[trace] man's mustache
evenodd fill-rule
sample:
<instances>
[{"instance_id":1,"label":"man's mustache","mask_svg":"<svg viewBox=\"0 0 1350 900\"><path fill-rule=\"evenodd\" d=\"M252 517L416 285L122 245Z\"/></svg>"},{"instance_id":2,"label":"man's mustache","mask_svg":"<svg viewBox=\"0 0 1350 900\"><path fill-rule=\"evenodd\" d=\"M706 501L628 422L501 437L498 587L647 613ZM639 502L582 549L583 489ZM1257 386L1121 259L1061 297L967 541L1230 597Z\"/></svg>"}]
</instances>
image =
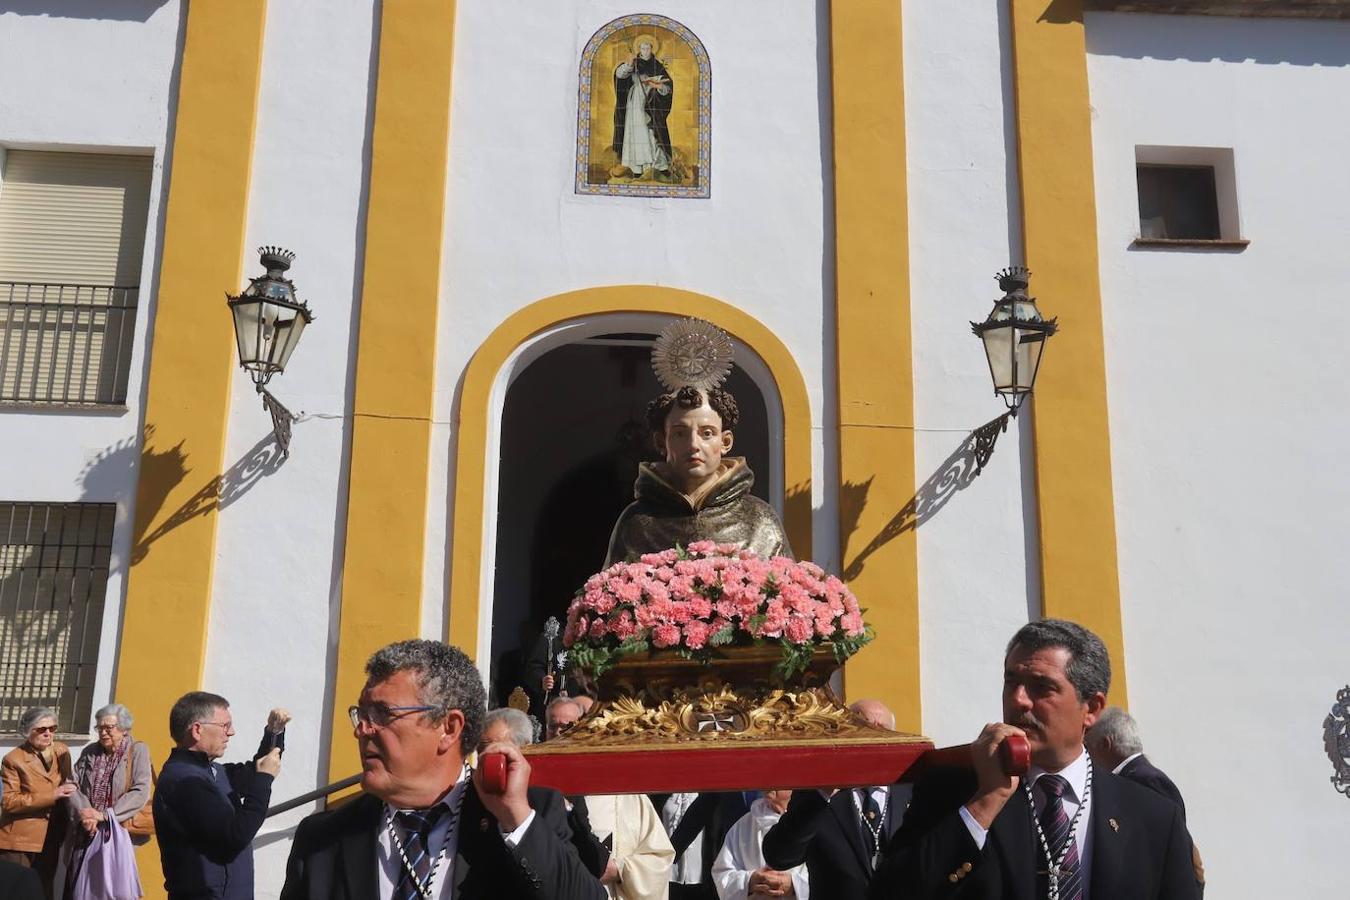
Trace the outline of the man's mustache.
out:
<instances>
[{"instance_id":1,"label":"man's mustache","mask_svg":"<svg viewBox=\"0 0 1350 900\"><path fill-rule=\"evenodd\" d=\"M1006 723L1021 728L1032 728L1040 731L1044 731L1044 726L1032 713L1025 713Z\"/></svg>"}]
</instances>

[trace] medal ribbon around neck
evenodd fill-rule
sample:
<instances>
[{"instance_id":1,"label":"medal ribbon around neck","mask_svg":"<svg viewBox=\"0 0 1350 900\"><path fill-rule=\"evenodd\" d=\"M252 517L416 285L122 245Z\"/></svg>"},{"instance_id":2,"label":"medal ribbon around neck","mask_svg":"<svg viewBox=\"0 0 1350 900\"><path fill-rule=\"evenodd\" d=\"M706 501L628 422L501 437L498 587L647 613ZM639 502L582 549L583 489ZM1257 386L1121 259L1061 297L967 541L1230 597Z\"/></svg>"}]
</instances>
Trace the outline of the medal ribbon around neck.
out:
<instances>
[{"instance_id":1,"label":"medal ribbon around neck","mask_svg":"<svg viewBox=\"0 0 1350 900\"><path fill-rule=\"evenodd\" d=\"M1056 859L1054 858L1036 812L1030 780L1023 777L1022 784L1027 796L1029 811L1044 855L1047 862L1049 882L1049 900L1058 900L1059 894L1058 885L1060 868L1076 841L1078 823L1089 802L1093 777L1093 767L1090 757L1087 761L1087 770L1083 794L1074 815L1070 821L1068 835ZM1079 865L1083 864L1080 856Z\"/></svg>"},{"instance_id":2,"label":"medal ribbon around neck","mask_svg":"<svg viewBox=\"0 0 1350 900\"><path fill-rule=\"evenodd\" d=\"M450 813L446 837L432 861L425 879L419 883L416 871L406 853L403 841L398 834L398 829L386 805L385 817L391 841L399 856L403 867L421 896L428 899L432 897L432 887L439 864L458 822L471 771L466 762L463 768L461 780L466 785L461 791Z\"/></svg>"},{"instance_id":3,"label":"medal ribbon around neck","mask_svg":"<svg viewBox=\"0 0 1350 900\"><path fill-rule=\"evenodd\" d=\"M880 863L882 842L881 835L885 821L890 799L890 791L884 791L884 800L881 807L877 825L874 829L864 813L858 798L858 790L850 790L850 796L861 823L874 837L872 860L872 869L877 869ZM867 790L870 794L871 788L863 788Z\"/></svg>"}]
</instances>

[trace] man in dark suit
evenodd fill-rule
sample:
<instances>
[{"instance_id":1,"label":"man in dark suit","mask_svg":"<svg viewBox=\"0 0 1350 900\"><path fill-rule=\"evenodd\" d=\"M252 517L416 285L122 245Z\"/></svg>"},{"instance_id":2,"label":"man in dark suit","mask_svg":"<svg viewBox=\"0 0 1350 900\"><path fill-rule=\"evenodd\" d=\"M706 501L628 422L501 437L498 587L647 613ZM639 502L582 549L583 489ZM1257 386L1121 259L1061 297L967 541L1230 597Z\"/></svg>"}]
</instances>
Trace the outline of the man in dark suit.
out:
<instances>
[{"instance_id":1,"label":"man in dark suit","mask_svg":"<svg viewBox=\"0 0 1350 900\"><path fill-rule=\"evenodd\" d=\"M597 880L585 870L573 849L560 795L552 791L528 788L529 765L513 743L493 743L484 750L502 753L508 760L507 789L500 795L484 791L480 773L470 771L465 761L484 726L485 690L474 664L459 650L437 641L409 640L383 647L366 664L368 679L357 706L350 710L361 754L364 795L341 806L306 818L296 831L282 894L284 900L380 900L516 898L601 900L605 895Z\"/></svg>"},{"instance_id":2,"label":"man in dark suit","mask_svg":"<svg viewBox=\"0 0 1350 900\"><path fill-rule=\"evenodd\" d=\"M1079 900L1084 899L1190 900L1200 896L1191 868L1191 842L1178 807L1150 791L1092 764L1083 745L1084 735L1105 706L1110 680L1110 660L1100 639L1082 626L1062 620L1046 619L1023 626L1008 644L1004 663L1003 722L987 724L972 747L973 772L937 773L916 785L914 799L873 886L873 897L947 897ZM1030 745L1032 766L1025 779L1003 774L998 747L1013 734L1024 735Z\"/></svg>"},{"instance_id":3,"label":"man in dark suit","mask_svg":"<svg viewBox=\"0 0 1350 900\"><path fill-rule=\"evenodd\" d=\"M718 900L718 893L711 874L712 866L732 826L750 810L743 793L737 792L706 792L694 794L653 794L648 797L662 818L676 854L669 889L670 900Z\"/></svg>"},{"instance_id":4,"label":"man in dark suit","mask_svg":"<svg viewBox=\"0 0 1350 900\"><path fill-rule=\"evenodd\" d=\"M1180 809L1184 820L1186 812L1184 801L1178 787L1167 774L1153 764L1144 754L1137 723L1131 715L1121 708L1112 706L1105 709L1087 733L1085 744L1095 764L1125 778L1135 782L1173 801ZM1205 880L1203 863L1198 848L1193 846L1193 867L1196 880L1203 887Z\"/></svg>"},{"instance_id":5,"label":"man in dark suit","mask_svg":"<svg viewBox=\"0 0 1350 900\"><path fill-rule=\"evenodd\" d=\"M1094 762L1102 768L1147 787L1171 800L1181 808L1184 817L1185 805L1181 794L1174 781L1145 757L1137 723L1129 713L1118 707L1112 706L1106 708L1087 732L1085 744Z\"/></svg>"},{"instance_id":6,"label":"man in dark suit","mask_svg":"<svg viewBox=\"0 0 1350 900\"><path fill-rule=\"evenodd\" d=\"M0 860L0 896L8 900L44 900L45 896L41 880L36 870L10 861Z\"/></svg>"},{"instance_id":7,"label":"man in dark suit","mask_svg":"<svg viewBox=\"0 0 1350 900\"><path fill-rule=\"evenodd\" d=\"M785 813L763 838L763 857L770 868L784 872L805 862L813 895L848 900L867 898L876 863L904 819L908 789L900 784L833 791L795 790ZM862 700L850 706L856 714L877 727L894 729L894 715L877 700Z\"/></svg>"}]
</instances>

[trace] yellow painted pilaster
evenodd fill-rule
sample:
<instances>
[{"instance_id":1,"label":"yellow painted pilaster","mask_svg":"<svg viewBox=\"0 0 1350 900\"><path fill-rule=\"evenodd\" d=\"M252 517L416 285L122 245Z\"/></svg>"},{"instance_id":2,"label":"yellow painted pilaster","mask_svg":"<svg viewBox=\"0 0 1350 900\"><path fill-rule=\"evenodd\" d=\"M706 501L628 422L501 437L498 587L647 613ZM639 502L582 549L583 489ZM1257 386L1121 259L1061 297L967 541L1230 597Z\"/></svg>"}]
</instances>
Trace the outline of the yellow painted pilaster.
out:
<instances>
[{"instance_id":1,"label":"yellow painted pilaster","mask_svg":"<svg viewBox=\"0 0 1350 900\"><path fill-rule=\"evenodd\" d=\"M836 257L836 299L841 497L864 495L855 530L841 536L843 566L847 570L915 493L913 402L901 4L898 0L834 0L831 5L831 36ZM877 632L877 640L846 665L846 687L849 698L880 697L895 711L900 730L921 731L917 550L913 529L874 547L849 579Z\"/></svg>"},{"instance_id":2,"label":"yellow painted pilaster","mask_svg":"<svg viewBox=\"0 0 1350 900\"><path fill-rule=\"evenodd\" d=\"M1051 342L1035 388L1034 426L1044 614L1078 621L1101 636L1110 650L1114 673L1111 702L1125 705L1126 691L1110 449L1086 51L1081 0L1012 0L1018 145L1026 261L1033 273L1032 290L1046 315L1058 317L1062 332Z\"/></svg>"},{"instance_id":3,"label":"yellow painted pilaster","mask_svg":"<svg viewBox=\"0 0 1350 900\"><path fill-rule=\"evenodd\" d=\"M224 293L240 288L266 6L266 0L237 0L231 3L188 4L173 140L145 410L146 440L142 452L135 516L135 535L155 535L152 547L138 542L130 565L114 695L144 724L136 736L150 744L157 765L171 747L167 733L168 711L179 695L201 687L210 605L217 516L213 502L200 502L200 491L221 473L235 351L231 322L224 305ZM138 852L147 896L162 896L158 856L153 842Z\"/></svg>"},{"instance_id":4,"label":"yellow painted pilaster","mask_svg":"<svg viewBox=\"0 0 1350 900\"><path fill-rule=\"evenodd\" d=\"M437 317L440 287L455 11L454 0L399 0L382 4L354 405L354 416L330 766L333 780L349 776L359 768L346 711L364 684L363 666L370 653L389 642L419 636Z\"/></svg>"}]
</instances>

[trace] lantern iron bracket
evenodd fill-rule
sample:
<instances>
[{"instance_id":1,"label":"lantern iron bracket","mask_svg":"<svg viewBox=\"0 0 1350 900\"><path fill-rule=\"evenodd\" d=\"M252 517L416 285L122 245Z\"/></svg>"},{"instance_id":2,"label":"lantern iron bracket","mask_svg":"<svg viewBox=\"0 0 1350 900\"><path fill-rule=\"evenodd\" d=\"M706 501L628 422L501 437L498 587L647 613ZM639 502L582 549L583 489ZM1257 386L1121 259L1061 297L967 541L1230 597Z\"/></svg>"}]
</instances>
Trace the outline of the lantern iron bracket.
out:
<instances>
[{"instance_id":1,"label":"lantern iron bracket","mask_svg":"<svg viewBox=\"0 0 1350 900\"><path fill-rule=\"evenodd\" d=\"M271 416L273 428L273 434L277 444L281 451L283 459L289 458L289 447L292 431L292 423L298 421L298 417L292 413L272 394L259 383L256 388L262 400L264 408Z\"/></svg>"}]
</instances>

